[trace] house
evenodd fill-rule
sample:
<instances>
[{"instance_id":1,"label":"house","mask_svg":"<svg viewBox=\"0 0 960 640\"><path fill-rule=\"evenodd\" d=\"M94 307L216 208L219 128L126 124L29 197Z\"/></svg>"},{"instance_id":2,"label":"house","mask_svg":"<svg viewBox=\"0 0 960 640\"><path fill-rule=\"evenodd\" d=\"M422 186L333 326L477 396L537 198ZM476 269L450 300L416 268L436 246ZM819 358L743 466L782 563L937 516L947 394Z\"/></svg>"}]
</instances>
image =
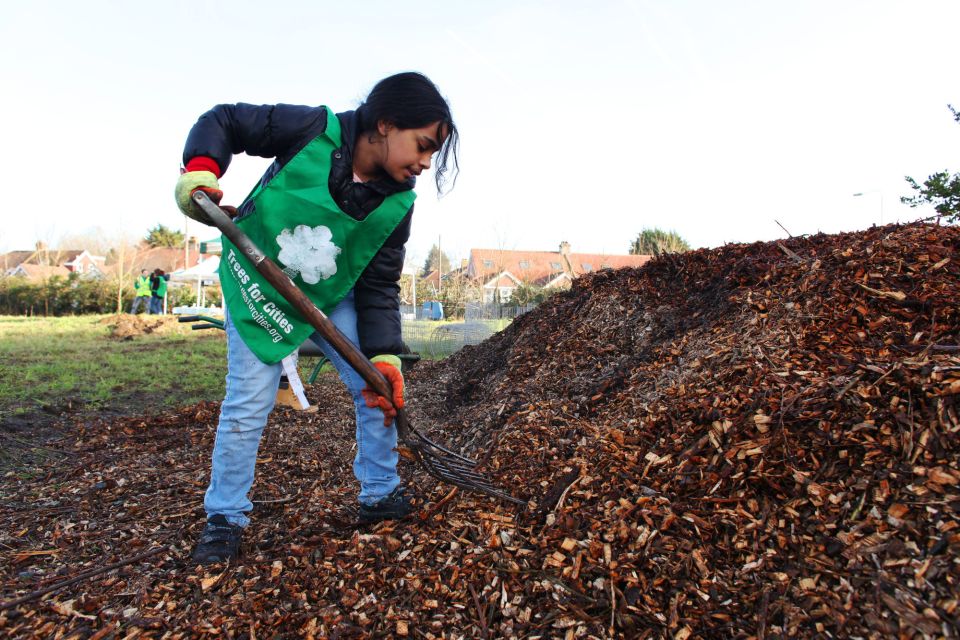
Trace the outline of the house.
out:
<instances>
[{"instance_id":1,"label":"house","mask_svg":"<svg viewBox=\"0 0 960 640\"><path fill-rule=\"evenodd\" d=\"M4 275L12 275L13 270L17 269L20 265L27 264L36 264L31 260L37 252L33 251L12 251L5 254L0 255L0 272Z\"/></svg>"},{"instance_id":2,"label":"house","mask_svg":"<svg viewBox=\"0 0 960 640\"><path fill-rule=\"evenodd\" d=\"M195 237L191 237L186 247L142 247L133 259L135 269L147 269L151 272L156 269L160 269L167 273L190 268L195 266L213 254L200 253L200 244Z\"/></svg>"},{"instance_id":3,"label":"house","mask_svg":"<svg viewBox=\"0 0 960 640\"><path fill-rule=\"evenodd\" d=\"M5 275L22 277L35 281L44 281L56 276L67 278L71 272L66 267L57 265L44 265L32 264L24 262L20 264L16 267L7 271Z\"/></svg>"},{"instance_id":4,"label":"house","mask_svg":"<svg viewBox=\"0 0 960 640\"><path fill-rule=\"evenodd\" d=\"M467 269L467 277L482 283L485 302L508 301L516 288L522 285L529 285L550 289L568 289L573 279L581 275L601 270L641 266L653 257L648 255L624 255L572 253L569 242L561 242L558 251L521 251L494 249L471 249Z\"/></svg>"},{"instance_id":5,"label":"house","mask_svg":"<svg viewBox=\"0 0 960 640\"><path fill-rule=\"evenodd\" d=\"M467 265L467 260L462 260L461 267L450 269L442 273L437 269L433 269L422 276L421 281L425 283L427 287L427 292L423 295L438 296L445 288L456 287L460 287L465 276Z\"/></svg>"},{"instance_id":6,"label":"house","mask_svg":"<svg viewBox=\"0 0 960 640\"><path fill-rule=\"evenodd\" d=\"M168 274L189 269L210 258L212 254L200 252L201 244L196 237L191 237L185 247L151 247L143 243L131 252L129 251L124 255L122 269L114 257L113 263L107 267L106 272L111 278L116 278L120 272L123 278L132 281L136 278L142 268L151 273L158 269Z\"/></svg>"},{"instance_id":7,"label":"house","mask_svg":"<svg viewBox=\"0 0 960 640\"><path fill-rule=\"evenodd\" d=\"M83 249L50 249L43 242L38 242L34 251L14 251L0 255L0 275L16 275L35 280L45 280L55 275L66 276L73 273L96 277L114 277L118 271L117 256L111 254L111 264L107 265L107 257L94 255ZM125 253L123 257L123 273L137 274L142 268L151 272L159 268L167 273L192 267L210 256L200 252L200 244L194 236L185 247L150 247L144 244Z\"/></svg>"},{"instance_id":8,"label":"house","mask_svg":"<svg viewBox=\"0 0 960 640\"><path fill-rule=\"evenodd\" d=\"M86 250L66 251L65 259L60 265L66 268L72 273L95 276L102 273L106 260L105 256L96 256L91 254Z\"/></svg>"},{"instance_id":9,"label":"house","mask_svg":"<svg viewBox=\"0 0 960 640\"><path fill-rule=\"evenodd\" d=\"M0 273L7 275L14 275L43 280L55 275L68 276L71 272L95 277L103 274L106 261L105 257L91 254L88 250L74 249L50 249L42 242L38 242L33 251L13 251L0 256Z\"/></svg>"}]
</instances>

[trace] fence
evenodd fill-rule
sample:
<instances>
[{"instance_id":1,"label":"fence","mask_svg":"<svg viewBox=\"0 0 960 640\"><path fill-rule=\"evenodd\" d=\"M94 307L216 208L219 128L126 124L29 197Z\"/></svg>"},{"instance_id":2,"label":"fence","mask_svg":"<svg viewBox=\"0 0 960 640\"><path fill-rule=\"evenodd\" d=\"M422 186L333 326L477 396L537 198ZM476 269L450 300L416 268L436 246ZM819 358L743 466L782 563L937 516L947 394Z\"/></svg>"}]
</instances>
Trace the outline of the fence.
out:
<instances>
[{"instance_id":1,"label":"fence","mask_svg":"<svg viewBox=\"0 0 960 640\"><path fill-rule=\"evenodd\" d=\"M457 322L433 321L423 318L422 309L415 310L411 305L401 306L403 339L410 349L424 357L433 359L445 357L457 351L466 345L478 344L509 325L513 318L533 308L534 304L521 307L490 304L471 304L467 305L465 321ZM417 320L414 316L416 310L422 313L417 313Z\"/></svg>"},{"instance_id":2,"label":"fence","mask_svg":"<svg viewBox=\"0 0 960 640\"><path fill-rule=\"evenodd\" d=\"M537 306L534 302L524 305L512 305L493 303L466 303L464 313L466 322L480 320L494 320L507 319L511 320L522 314L531 310Z\"/></svg>"},{"instance_id":3,"label":"fence","mask_svg":"<svg viewBox=\"0 0 960 640\"><path fill-rule=\"evenodd\" d=\"M537 306L534 302L524 305L515 305L492 303L481 303L469 302L462 306L452 308L444 303L444 315L448 318L463 318L465 322L488 320L512 319L531 310ZM429 319L429 312L420 305L415 306L407 304L400 304L400 311L402 318L410 320L424 320Z\"/></svg>"}]
</instances>

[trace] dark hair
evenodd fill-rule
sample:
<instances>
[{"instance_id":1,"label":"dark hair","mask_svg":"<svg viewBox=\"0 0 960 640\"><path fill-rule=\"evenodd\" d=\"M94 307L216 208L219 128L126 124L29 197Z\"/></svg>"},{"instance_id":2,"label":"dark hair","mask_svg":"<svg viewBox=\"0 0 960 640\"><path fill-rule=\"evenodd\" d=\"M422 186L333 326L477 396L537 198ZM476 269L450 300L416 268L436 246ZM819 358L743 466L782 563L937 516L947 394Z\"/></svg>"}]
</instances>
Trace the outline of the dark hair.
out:
<instances>
[{"instance_id":1,"label":"dark hair","mask_svg":"<svg viewBox=\"0 0 960 640\"><path fill-rule=\"evenodd\" d=\"M422 74L415 72L404 72L383 79L376 84L358 110L361 132L375 131L380 121L388 122L400 129L417 129L439 120L438 139L445 127L448 134L437 154L437 160L434 168L437 191L443 193L448 165L452 159L453 174L452 187L459 171L458 159L459 137L447 102L434 83Z\"/></svg>"}]
</instances>

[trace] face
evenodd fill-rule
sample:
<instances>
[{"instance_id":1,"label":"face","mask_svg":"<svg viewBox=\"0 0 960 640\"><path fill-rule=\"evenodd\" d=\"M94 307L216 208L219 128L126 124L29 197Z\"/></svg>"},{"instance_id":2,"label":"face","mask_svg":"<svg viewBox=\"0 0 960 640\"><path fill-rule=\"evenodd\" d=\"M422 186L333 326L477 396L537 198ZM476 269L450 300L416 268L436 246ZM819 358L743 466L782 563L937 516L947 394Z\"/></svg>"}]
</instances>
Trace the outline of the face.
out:
<instances>
[{"instance_id":1,"label":"face","mask_svg":"<svg viewBox=\"0 0 960 640\"><path fill-rule=\"evenodd\" d=\"M384 140L384 152L381 166L384 172L397 182L403 182L427 169L431 166L431 158L441 147L447 134L446 129L440 130L438 121L417 129L400 129L388 123L380 122L379 131Z\"/></svg>"}]
</instances>

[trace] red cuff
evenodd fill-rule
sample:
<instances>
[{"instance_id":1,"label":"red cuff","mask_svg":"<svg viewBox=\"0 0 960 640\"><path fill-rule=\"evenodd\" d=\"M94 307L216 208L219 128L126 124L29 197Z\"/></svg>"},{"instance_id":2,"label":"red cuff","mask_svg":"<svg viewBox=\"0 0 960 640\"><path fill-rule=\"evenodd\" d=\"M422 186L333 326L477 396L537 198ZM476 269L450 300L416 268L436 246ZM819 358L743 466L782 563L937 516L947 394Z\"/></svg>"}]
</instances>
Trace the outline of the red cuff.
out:
<instances>
[{"instance_id":1,"label":"red cuff","mask_svg":"<svg viewBox=\"0 0 960 640\"><path fill-rule=\"evenodd\" d=\"M221 176L220 168L217 162L211 158L202 156L198 156L189 160L185 168L187 172L196 171L207 171L211 172L219 179Z\"/></svg>"}]
</instances>

